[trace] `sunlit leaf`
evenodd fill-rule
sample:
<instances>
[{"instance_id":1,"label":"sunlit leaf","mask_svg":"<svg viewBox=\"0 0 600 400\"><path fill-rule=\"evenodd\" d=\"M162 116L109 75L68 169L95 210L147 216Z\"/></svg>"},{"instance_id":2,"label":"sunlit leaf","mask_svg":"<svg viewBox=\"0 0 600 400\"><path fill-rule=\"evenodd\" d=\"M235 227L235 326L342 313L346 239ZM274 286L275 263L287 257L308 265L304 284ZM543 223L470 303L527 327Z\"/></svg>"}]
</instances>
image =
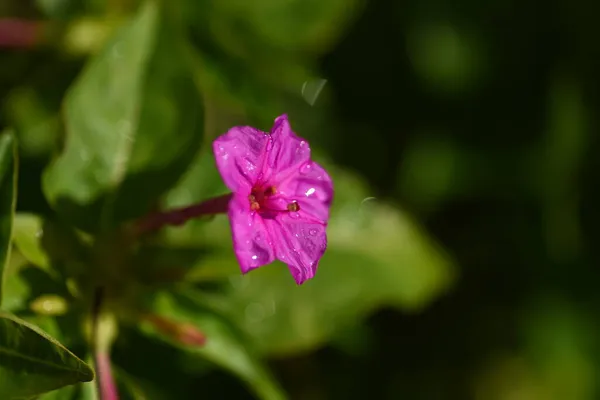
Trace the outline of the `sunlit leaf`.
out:
<instances>
[{"instance_id":1,"label":"sunlit leaf","mask_svg":"<svg viewBox=\"0 0 600 400\"><path fill-rule=\"evenodd\" d=\"M94 57L67 94L64 104L67 134L64 151L47 170L44 177L44 190L50 202L62 213L79 226L87 230L110 227L114 222L139 216L151 209L159 195L171 186L185 170L199 148L202 139L203 119L202 101L186 63L186 50L178 31L170 23L155 1L147 1L131 21L121 28L104 49Z\"/></svg>"}]
</instances>

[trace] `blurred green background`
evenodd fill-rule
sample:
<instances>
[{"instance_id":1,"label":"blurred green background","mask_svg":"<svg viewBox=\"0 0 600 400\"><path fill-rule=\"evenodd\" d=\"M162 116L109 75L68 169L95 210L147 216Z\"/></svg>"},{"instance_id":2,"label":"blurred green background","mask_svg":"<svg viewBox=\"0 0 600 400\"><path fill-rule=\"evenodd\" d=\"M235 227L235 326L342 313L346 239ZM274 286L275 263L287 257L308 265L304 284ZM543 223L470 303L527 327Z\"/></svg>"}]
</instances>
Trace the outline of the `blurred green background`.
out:
<instances>
[{"instance_id":1,"label":"blurred green background","mask_svg":"<svg viewBox=\"0 0 600 400\"><path fill-rule=\"evenodd\" d=\"M275 116L287 112L296 132L310 140L315 159L331 168L337 191L329 233L330 247L314 280L296 288L282 265L272 265L241 278L232 256L226 218L166 230L161 245L174 252L199 247L210 250L206 256L168 258L171 267L194 265L187 281L244 334L291 399L356 399L591 400L600 398L600 290L599 256L593 248L600 240L599 137L596 114L600 106L600 28L591 2L578 0L538 2L509 0L483 2L426 0L174 0L163 3L145 89L139 92L147 110L136 140L145 149L133 163L165 186L141 192L134 176L113 213L124 221L152 208L158 198L163 206L187 205L221 191L207 144L230 127L244 122L268 131ZM18 211L53 216L58 206L41 189L47 165L59 155L72 113L102 113L107 100L82 89L85 64L92 58L113 53L112 66L126 90L136 90L136 70L126 63L148 38L144 32L122 38L119 29L143 13L137 0L0 0L0 128L14 128L21 146ZM179 353L160 341L124 325L113 354L116 365L138 381L145 398L254 398L254 392L228 372ZM69 204L58 214L82 229L93 231L92 210ZM1 27L9 18L32 22L33 35L9 35ZM65 192L77 192L80 182L57 169ZM161 137L144 133L164 126ZM140 257L159 259L149 250ZM155 307L169 309L169 299Z\"/></svg>"}]
</instances>

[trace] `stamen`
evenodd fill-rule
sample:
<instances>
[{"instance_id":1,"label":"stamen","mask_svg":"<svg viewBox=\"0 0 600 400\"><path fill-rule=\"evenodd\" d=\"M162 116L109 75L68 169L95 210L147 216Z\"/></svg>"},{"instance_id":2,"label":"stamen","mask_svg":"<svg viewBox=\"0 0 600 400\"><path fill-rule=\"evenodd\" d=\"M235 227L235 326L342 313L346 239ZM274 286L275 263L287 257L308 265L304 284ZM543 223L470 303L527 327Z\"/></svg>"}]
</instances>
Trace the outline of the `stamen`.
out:
<instances>
[{"instance_id":1,"label":"stamen","mask_svg":"<svg viewBox=\"0 0 600 400\"><path fill-rule=\"evenodd\" d=\"M257 211L261 208L260 207L259 201L258 203L256 197L254 194L250 194L248 197L250 203L250 207L251 211Z\"/></svg>"},{"instance_id":2,"label":"stamen","mask_svg":"<svg viewBox=\"0 0 600 400\"><path fill-rule=\"evenodd\" d=\"M300 210L300 208L299 204L295 201L292 202L287 205L287 210L291 212L296 212Z\"/></svg>"},{"instance_id":3,"label":"stamen","mask_svg":"<svg viewBox=\"0 0 600 400\"><path fill-rule=\"evenodd\" d=\"M270 196L275 195L277 191L275 187L276 186L270 186L264 191L264 195L266 196Z\"/></svg>"}]
</instances>

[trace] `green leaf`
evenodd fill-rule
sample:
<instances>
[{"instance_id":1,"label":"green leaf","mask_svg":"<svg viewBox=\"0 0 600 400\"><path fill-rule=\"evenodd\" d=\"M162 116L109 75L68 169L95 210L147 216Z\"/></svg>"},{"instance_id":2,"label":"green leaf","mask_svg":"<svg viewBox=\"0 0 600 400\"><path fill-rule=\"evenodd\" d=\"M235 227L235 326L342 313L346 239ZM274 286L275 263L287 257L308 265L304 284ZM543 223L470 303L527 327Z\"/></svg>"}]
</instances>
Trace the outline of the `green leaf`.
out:
<instances>
[{"instance_id":1,"label":"green leaf","mask_svg":"<svg viewBox=\"0 0 600 400\"><path fill-rule=\"evenodd\" d=\"M48 256L43 248L40 240L43 234L43 220L37 216L30 214L17 213L14 219L14 230L13 237L14 243L23 256L31 263L44 269L50 268L50 261Z\"/></svg>"},{"instance_id":2,"label":"green leaf","mask_svg":"<svg viewBox=\"0 0 600 400\"><path fill-rule=\"evenodd\" d=\"M453 281L454 273L451 262L433 240L402 210L372 197L361 180L323 162L331 174L335 185L335 197L328 229L328 248L320 263L315 278L298 287L294 282L287 268L278 262L241 276L233 253L229 224L226 216L219 216L210 221L197 221L165 231L165 242L175 246L208 245L219 252L201 258L195 269L188 273L188 279L212 280L230 277L226 284L226 295L214 295L208 305L226 313L253 337L260 350L268 353L285 354L306 351L324 343L342 330L355 325L356 321L383 306L390 305L409 311L419 310L446 291ZM176 193L193 193L198 189L193 182L213 180L211 175L199 175L186 181L188 192L182 187L173 190L168 198L175 203ZM204 174L211 174L210 170L204 170Z\"/></svg>"},{"instance_id":3,"label":"green leaf","mask_svg":"<svg viewBox=\"0 0 600 400\"><path fill-rule=\"evenodd\" d=\"M94 373L91 368L57 341L35 326L6 313L0 312L0 398L9 400L32 397L61 387L81 382L91 381L94 377Z\"/></svg>"},{"instance_id":4,"label":"green leaf","mask_svg":"<svg viewBox=\"0 0 600 400\"><path fill-rule=\"evenodd\" d=\"M89 231L108 228L123 220L137 217L149 211L163 192L172 186L187 168L201 144L203 126L202 101L187 62L187 52L181 32L170 24L166 10L160 10L157 1L147 1L136 16L118 32L103 50L95 56L67 94L64 105L67 136L64 151L46 171L43 180L45 193L51 204L78 226Z\"/></svg>"},{"instance_id":5,"label":"green leaf","mask_svg":"<svg viewBox=\"0 0 600 400\"><path fill-rule=\"evenodd\" d=\"M166 341L184 350L198 355L232 372L245 381L261 399L268 400L284 399L286 397L266 368L245 344L243 338L238 336L228 324L216 315L208 313L199 304L194 301L192 296L186 296L172 295L162 292L155 295L154 312L167 318L182 323L191 323L201 331L207 337L205 346L184 346L147 323L142 324L142 329L157 336Z\"/></svg>"},{"instance_id":6,"label":"green leaf","mask_svg":"<svg viewBox=\"0 0 600 400\"><path fill-rule=\"evenodd\" d=\"M10 253L13 224L13 216L15 211L16 201L17 167L16 143L13 134L9 132L0 133L0 305L3 297L3 290L7 265Z\"/></svg>"}]
</instances>

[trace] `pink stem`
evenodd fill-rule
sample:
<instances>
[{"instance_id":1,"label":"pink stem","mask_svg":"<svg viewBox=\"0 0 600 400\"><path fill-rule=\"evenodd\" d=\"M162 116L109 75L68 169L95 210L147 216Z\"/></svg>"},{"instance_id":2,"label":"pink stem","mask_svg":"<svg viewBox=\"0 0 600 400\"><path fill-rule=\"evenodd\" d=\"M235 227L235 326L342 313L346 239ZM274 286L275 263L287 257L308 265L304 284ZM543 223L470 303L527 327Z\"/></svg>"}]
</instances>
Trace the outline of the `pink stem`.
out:
<instances>
[{"instance_id":1,"label":"pink stem","mask_svg":"<svg viewBox=\"0 0 600 400\"><path fill-rule=\"evenodd\" d=\"M100 387L100 400L118 400L119 397L116 385L112 374L111 367L111 362L108 353L102 352L96 352L96 358L97 370Z\"/></svg>"},{"instance_id":2,"label":"pink stem","mask_svg":"<svg viewBox=\"0 0 600 400\"><path fill-rule=\"evenodd\" d=\"M19 48L23 48L32 47L38 41L41 25L39 22L31 21L27 21L16 19L0 19L0 47Z\"/></svg>"},{"instance_id":3,"label":"pink stem","mask_svg":"<svg viewBox=\"0 0 600 400\"><path fill-rule=\"evenodd\" d=\"M169 211L152 214L144 218L136 224L137 233L143 233L159 229L167 225L181 225L191 219L202 216L218 214L227 212L229 202L233 194L230 193L225 195L209 199L201 203Z\"/></svg>"}]
</instances>

